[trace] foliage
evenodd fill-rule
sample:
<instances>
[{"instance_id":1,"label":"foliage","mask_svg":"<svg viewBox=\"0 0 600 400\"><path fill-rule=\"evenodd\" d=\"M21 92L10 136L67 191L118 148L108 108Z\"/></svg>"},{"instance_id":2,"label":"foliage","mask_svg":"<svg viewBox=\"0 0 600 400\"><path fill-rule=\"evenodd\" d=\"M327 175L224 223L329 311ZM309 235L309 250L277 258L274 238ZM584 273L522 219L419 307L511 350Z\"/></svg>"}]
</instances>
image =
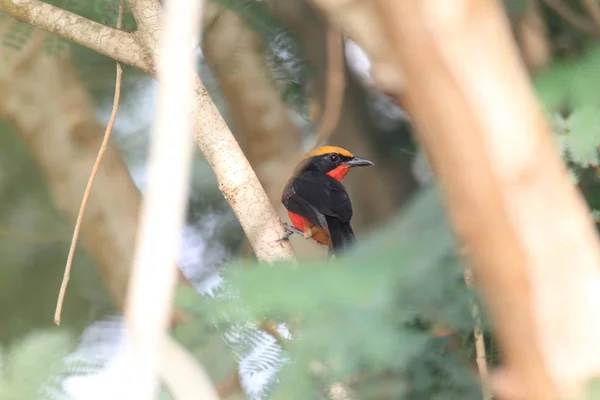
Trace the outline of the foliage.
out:
<instances>
[{"instance_id":1,"label":"foliage","mask_svg":"<svg viewBox=\"0 0 600 400\"><path fill-rule=\"evenodd\" d=\"M69 369L66 360L67 355L73 350L73 340L63 332L54 330L52 331L38 331L30 334L19 342L6 349L0 348L0 398L6 400L68 399L62 388L62 381L68 374Z\"/></svg>"},{"instance_id":2,"label":"foliage","mask_svg":"<svg viewBox=\"0 0 600 400\"><path fill-rule=\"evenodd\" d=\"M444 217L436 188L430 186L416 196L399 219L372 237L365 240L362 246L349 254L329 263L322 262L304 263L300 266L289 263L281 263L273 266L238 264L229 266L223 275L229 284L210 301L183 295L180 301L204 320L212 320L216 327L248 321L249 313L255 321L262 317L278 321L292 321L293 340L285 343L286 360L278 384L273 386L272 398L295 398L294 393L303 393L303 398L317 398L331 382L349 380L361 399L394 398L405 392L405 398L475 398L480 396L476 383L465 366L472 355L462 351L452 352L446 349L447 341L469 341L472 325L461 267L453 253L454 241ZM446 337L435 337L430 332L432 325L443 322L454 328L456 334ZM261 369L278 368L283 355L275 354L267 358ZM194 332L203 332L196 321ZM315 366L326 372L314 373Z\"/></svg>"},{"instance_id":3,"label":"foliage","mask_svg":"<svg viewBox=\"0 0 600 400\"><path fill-rule=\"evenodd\" d=\"M574 163L581 167L595 166L599 165L598 148L600 144L600 91L600 84L595 77L600 65L600 48L593 48L577 61L565 60L555 62L550 69L536 78L536 86L538 90L540 100L549 116L557 140L566 157Z\"/></svg>"}]
</instances>

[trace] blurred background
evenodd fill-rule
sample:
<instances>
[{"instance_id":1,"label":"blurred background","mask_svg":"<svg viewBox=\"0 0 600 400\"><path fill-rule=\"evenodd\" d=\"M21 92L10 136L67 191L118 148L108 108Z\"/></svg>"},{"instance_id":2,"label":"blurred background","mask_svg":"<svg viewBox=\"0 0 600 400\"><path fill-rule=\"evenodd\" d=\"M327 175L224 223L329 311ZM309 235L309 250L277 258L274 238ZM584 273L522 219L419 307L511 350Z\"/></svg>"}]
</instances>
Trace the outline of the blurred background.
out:
<instances>
[{"instance_id":1,"label":"blurred background","mask_svg":"<svg viewBox=\"0 0 600 400\"><path fill-rule=\"evenodd\" d=\"M327 141L373 161L377 167L355 170L344 180L354 207L353 227L361 243L354 256L334 261L344 269L323 264L324 250L311 242L293 236L292 244L307 269L257 267L238 221L217 188L216 178L198 151L194 161L186 229L178 265L197 291L180 288L178 302L193 318L175 329L175 336L203 363L223 398L479 399L470 301L478 301L463 280L463 269L455 256L454 245L427 162L414 139L409 117L371 82L369 60L353 42L344 39L344 94L340 116ZM0 80L0 399L116 399L127 383L128 350L118 306L124 297L141 197L144 190L148 136L152 124L156 83L141 72L125 66L121 102L111 145L94 186L85 217L59 329L52 321L76 214L111 110L115 84L115 61L0 14L1 53ZM325 19L305 0L212 0L207 3L198 66L199 73L283 220L289 221L280 202L281 191L302 153L311 148L326 105L328 54ZM504 0L504 6L517 43L574 179L593 209L600 205L597 169L600 140L600 53L595 48L600 26L584 3L578 0ZM119 0L56 0L47 2L108 26L115 26ZM489 363L497 362L494 339L483 316ZM123 30L136 30L131 13L126 11Z\"/></svg>"}]
</instances>

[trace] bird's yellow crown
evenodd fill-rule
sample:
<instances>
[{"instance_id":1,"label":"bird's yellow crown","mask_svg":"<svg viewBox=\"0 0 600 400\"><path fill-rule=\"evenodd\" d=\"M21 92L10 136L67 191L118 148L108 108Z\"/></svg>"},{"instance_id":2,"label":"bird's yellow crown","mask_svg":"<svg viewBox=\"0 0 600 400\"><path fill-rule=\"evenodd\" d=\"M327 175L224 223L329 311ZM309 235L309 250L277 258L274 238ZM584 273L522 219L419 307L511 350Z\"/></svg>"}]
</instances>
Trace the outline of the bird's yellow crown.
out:
<instances>
[{"instance_id":1,"label":"bird's yellow crown","mask_svg":"<svg viewBox=\"0 0 600 400\"><path fill-rule=\"evenodd\" d=\"M355 156L347 150L340 147L334 146L323 146L315 149L305 155L302 159L306 159L330 153L335 153L339 154L343 156L351 158Z\"/></svg>"}]
</instances>

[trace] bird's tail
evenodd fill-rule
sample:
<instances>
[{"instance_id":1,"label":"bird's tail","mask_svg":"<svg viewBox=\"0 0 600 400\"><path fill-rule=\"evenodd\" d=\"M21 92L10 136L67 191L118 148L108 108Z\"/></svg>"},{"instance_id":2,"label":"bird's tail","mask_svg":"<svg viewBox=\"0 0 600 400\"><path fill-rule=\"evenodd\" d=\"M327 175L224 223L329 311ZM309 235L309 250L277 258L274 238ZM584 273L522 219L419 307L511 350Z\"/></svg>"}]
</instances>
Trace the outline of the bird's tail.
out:
<instances>
[{"instance_id":1,"label":"bird's tail","mask_svg":"<svg viewBox=\"0 0 600 400\"><path fill-rule=\"evenodd\" d=\"M354 233L350 223L342 223L339 219L335 218L331 218L327 217L327 222L330 235L332 243L332 248L333 252L337 254L345 249L354 245L356 241Z\"/></svg>"}]
</instances>

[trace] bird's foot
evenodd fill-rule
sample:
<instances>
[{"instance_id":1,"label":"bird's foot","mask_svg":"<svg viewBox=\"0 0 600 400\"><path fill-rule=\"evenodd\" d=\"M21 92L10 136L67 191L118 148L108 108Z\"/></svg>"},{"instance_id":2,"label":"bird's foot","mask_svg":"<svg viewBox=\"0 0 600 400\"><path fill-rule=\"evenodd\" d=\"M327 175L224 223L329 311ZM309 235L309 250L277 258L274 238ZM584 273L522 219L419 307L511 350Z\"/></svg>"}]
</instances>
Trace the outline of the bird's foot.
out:
<instances>
[{"instance_id":1,"label":"bird's foot","mask_svg":"<svg viewBox=\"0 0 600 400\"><path fill-rule=\"evenodd\" d=\"M285 232L283 237L278 240L279 241L289 240L289 237L294 233L299 235L304 236L304 232L303 232L297 228L286 223L281 224L283 225Z\"/></svg>"}]
</instances>

